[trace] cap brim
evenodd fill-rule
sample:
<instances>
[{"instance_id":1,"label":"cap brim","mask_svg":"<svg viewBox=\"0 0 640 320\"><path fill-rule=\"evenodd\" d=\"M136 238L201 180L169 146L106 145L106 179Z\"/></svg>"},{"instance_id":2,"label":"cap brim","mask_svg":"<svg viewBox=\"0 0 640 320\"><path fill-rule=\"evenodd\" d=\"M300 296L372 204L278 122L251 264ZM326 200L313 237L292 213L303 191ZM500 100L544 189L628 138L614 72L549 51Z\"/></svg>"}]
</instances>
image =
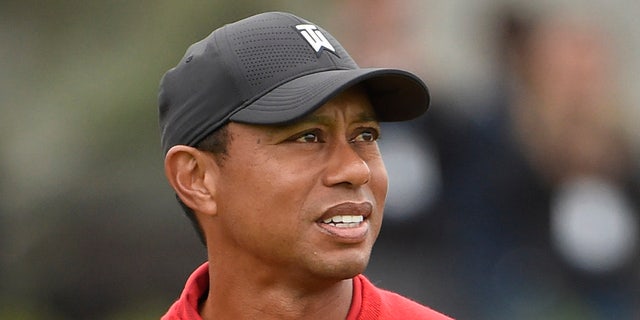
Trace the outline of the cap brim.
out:
<instances>
[{"instance_id":1,"label":"cap brim","mask_svg":"<svg viewBox=\"0 0 640 320\"><path fill-rule=\"evenodd\" d=\"M314 73L297 78L277 87L238 111L230 117L231 121L255 124L282 124L294 121L312 112L343 91L357 84L363 84L366 89L379 121L401 121L413 119L424 113L428 108L430 100L429 92L424 82L414 75L405 71L394 69L362 68L361 69L333 70Z\"/></svg>"}]
</instances>

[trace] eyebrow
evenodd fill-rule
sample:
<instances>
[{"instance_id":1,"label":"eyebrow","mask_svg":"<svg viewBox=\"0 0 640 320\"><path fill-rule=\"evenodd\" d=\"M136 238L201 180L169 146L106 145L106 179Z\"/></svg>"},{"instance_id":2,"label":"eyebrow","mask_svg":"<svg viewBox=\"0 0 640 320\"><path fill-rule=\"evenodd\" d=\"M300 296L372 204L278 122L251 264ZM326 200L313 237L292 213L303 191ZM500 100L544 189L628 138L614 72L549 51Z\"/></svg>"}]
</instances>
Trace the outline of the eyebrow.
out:
<instances>
[{"instance_id":1,"label":"eyebrow","mask_svg":"<svg viewBox=\"0 0 640 320\"><path fill-rule=\"evenodd\" d=\"M311 114L291 123L276 125L271 125L267 126L268 130L267 131L270 136L271 136L282 130L292 130L298 127L303 127L307 125L319 124L325 126L330 126L334 123L335 119L333 117L324 115ZM372 122L378 122L376 115L370 112L362 111L356 117L355 122L365 123Z\"/></svg>"}]
</instances>

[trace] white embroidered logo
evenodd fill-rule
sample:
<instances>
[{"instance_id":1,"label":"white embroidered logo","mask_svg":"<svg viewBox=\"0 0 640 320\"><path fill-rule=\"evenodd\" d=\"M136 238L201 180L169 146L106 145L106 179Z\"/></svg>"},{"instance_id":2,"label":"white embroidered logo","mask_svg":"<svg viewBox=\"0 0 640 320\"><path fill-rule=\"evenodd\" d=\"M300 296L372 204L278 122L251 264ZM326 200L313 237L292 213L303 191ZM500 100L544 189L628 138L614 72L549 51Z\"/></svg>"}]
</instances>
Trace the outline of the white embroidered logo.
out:
<instances>
[{"instance_id":1,"label":"white embroidered logo","mask_svg":"<svg viewBox=\"0 0 640 320\"><path fill-rule=\"evenodd\" d=\"M334 53L336 53L334 48L331 44L315 25L307 24L296 25L295 27L316 52L317 56L320 54L322 49L328 50Z\"/></svg>"}]
</instances>

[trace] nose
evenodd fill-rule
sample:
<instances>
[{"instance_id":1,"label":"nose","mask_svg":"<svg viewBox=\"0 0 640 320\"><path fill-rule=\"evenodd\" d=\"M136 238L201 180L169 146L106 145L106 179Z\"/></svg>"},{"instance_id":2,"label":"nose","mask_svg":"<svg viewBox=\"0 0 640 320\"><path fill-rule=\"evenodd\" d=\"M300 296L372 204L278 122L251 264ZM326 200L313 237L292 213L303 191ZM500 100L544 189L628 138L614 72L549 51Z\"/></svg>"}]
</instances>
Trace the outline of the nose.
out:
<instances>
[{"instance_id":1,"label":"nose","mask_svg":"<svg viewBox=\"0 0 640 320\"><path fill-rule=\"evenodd\" d=\"M335 146L328 161L327 169L324 178L324 182L326 186L345 185L351 187L357 187L368 183L371 177L371 171L368 164L349 142L344 141Z\"/></svg>"}]
</instances>

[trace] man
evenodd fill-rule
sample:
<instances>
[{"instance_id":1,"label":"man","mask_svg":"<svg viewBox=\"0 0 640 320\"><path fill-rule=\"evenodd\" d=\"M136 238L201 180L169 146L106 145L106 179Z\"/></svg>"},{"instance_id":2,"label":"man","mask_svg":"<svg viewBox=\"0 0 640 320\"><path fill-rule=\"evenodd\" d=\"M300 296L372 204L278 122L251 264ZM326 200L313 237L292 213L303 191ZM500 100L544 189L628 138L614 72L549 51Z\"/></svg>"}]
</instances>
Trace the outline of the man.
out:
<instances>
[{"instance_id":1,"label":"man","mask_svg":"<svg viewBox=\"0 0 640 320\"><path fill-rule=\"evenodd\" d=\"M368 262L371 249L380 229L387 186L387 176L376 142L380 130L378 121L398 121L414 118L426 111L430 96L424 83L412 74L400 70L359 68L337 41L323 29L291 14L271 12L257 15L222 27L189 48L177 66L166 73L161 83L159 104L162 147L165 154L165 173L181 204L193 222L207 248L208 262L197 269L189 279L182 295L162 319L449 319L435 311L392 293L376 288L362 274Z\"/></svg>"}]
</instances>

